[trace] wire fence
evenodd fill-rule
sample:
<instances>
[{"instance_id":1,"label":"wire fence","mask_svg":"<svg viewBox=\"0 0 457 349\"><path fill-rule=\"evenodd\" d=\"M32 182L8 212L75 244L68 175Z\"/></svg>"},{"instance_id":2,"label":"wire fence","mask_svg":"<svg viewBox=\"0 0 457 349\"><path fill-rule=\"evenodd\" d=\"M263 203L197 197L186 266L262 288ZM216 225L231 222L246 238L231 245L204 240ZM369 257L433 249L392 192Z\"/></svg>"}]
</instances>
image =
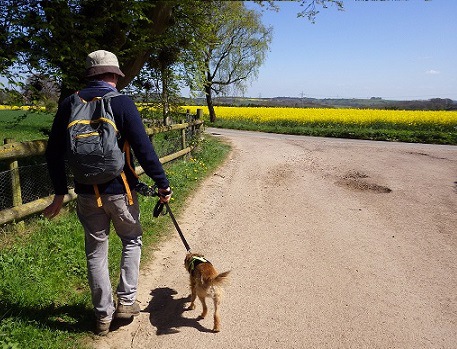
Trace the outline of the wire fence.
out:
<instances>
[{"instance_id":1,"label":"wire fence","mask_svg":"<svg viewBox=\"0 0 457 349\"><path fill-rule=\"evenodd\" d=\"M18 160L18 167L13 169L6 169L8 165L0 161L0 210L14 206L14 197L15 193L13 189L14 185L14 180L18 174L21 179L20 195L22 203L30 202L34 200L38 197L43 197L51 194L52 187L47 174L47 168L43 156L38 156L34 157L30 157Z\"/></svg>"},{"instance_id":2,"label":"wire fence","mask_svg":"<svg viewBox=\"0 0 457 349\"><path fill-rule=\"evenodd\" d=\"M16 168L9 168L10 161L0 160L0 211L12 208L17 206L17 200L22 205L49 196L53 194L53 188L50 180L44 155L36 155L17 159ZM166 131L152 134L149 137L160 159L161 158L180 151L185 148L191 146L197 141L196 137L198 133L195 127L185 127L181 129L174 129L170 126ZM70 189L73 187L73 179L70 171L67 165L67 179ZM192 122L196 117L187 115L186 122ZM15 178L20 178L20 189L15 182ZM138 165L134 158L134 164Z\"/></svg>"}]
</instances>

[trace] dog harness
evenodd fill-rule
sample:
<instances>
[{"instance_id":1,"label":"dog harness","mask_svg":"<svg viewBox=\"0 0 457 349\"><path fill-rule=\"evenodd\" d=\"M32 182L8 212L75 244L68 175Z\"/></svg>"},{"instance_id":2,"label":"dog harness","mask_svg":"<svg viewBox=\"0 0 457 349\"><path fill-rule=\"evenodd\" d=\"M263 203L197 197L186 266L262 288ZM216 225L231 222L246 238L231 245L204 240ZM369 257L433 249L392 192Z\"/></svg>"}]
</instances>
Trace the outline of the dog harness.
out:
<instances>
[{"instance_id":1,"label":"dog harness","mask_svg":"<svg viewBox=\"0 0 457 349\"><path fill-rule=\"evenodd\" d=\"M197 256L193 256L189 264L188 268L188 272L192 274L194 270L199 264L204 263L208 263L210 262L206 259L202 257Z\"/></svg>"}]
</instances>

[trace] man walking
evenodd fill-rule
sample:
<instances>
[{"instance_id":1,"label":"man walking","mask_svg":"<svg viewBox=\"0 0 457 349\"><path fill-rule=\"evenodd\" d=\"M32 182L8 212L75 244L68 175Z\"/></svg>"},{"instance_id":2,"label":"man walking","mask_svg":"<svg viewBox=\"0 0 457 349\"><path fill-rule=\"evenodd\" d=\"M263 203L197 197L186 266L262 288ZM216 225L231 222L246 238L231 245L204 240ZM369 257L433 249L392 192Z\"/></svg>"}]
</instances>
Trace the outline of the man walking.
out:
<instances>
[{"instance_id":1,"label":"man walking","mask_svg":"<svg viewBox=\"0 0 457 349\"><path fill-rule=\"evenodd\" d=\"M140 313L140 308L136 300L142 240L142 229L139 219L139 208L137 195L134 189L139 180L127 160L124 167L123 176L119 176L107 182L94 185L80 183L75 179L75 191L78 195L77 200L77 214L85 232L85 250L87 260L88 278L97 323L95 332L100 335L107 335L113 318L130 318ZM121 150L127 141L144 171L156 183L161 202L169 202L171 195L169 182L156 153L146 133L138 111L132 99L124 95L118 95L111 98L111 107L115 122L120 134L119 145ZM65 161L68 138L67 128L72 109L72 98L68 97L60 104L53 123L46 152L48 168L55 194L53 201L44 211L44 216L50 219L56 216L61 210L64 197L68 192L65 168ZM77 97L86 103L113 91L117 92L116 87L119 77L124 75L120 69L117 57L111 52L100 50L88 54L86 62L86 76L89 80L87 86L78 92ZM119 283L116 290L118 303L115 307L109 275L108 264L108 238L111 221L122 243L122 253ZM128 149L125 156L130 155Z\"/></svg>"}]
</instances>

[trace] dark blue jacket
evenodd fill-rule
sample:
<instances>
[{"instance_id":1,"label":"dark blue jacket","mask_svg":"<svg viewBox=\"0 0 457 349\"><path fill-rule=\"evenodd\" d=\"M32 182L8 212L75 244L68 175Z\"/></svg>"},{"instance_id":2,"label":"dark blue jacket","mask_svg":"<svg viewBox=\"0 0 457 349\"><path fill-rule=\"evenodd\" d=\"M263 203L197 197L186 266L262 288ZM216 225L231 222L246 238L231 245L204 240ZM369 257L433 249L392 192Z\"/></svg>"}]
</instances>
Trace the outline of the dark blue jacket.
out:
<instances>
[{"instance_id":1,"label":"dark blue jacket","mask_svg":"<svg viewBox=\"0 0 457 349\"><path fill-rule=\"evenodd\" d=\"M120 147L126 139L129 143L135 156L147 175L154 180L158 187L164 189L169 187L169 182L157 155L147 135L139 113L132 99L126 95L122 95L112 98L111 105L116 123L121 135ZM46 151L46 158L49 172L56 196L68 193L67 182L65 172L65 154L67 146L67 127L70 114L70 98L66 98L59 106L51 130ZM89 101L96 97L99 97L115 89L103 81L91 81L86 88L79 91L79 96L85 100ZM120 177L109 182L98 185L100 193L109 194L118 194L125 193L125 187ZM93 185L85 185L75 182L75 192L82 194L94 194ZM124 171L129 181L130 188L134 188L138 180L126 164Z\"/></svg>"}]
</instances>

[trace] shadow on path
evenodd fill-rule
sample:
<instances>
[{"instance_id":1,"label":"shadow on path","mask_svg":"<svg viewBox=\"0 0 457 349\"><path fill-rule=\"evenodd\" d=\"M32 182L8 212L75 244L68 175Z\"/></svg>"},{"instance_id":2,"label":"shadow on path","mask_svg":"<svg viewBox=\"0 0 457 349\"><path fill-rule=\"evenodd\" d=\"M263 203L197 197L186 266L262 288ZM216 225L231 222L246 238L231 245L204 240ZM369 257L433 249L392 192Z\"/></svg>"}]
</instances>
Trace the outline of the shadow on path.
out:
<instances>
[{"instance_id":1,"label":"shadow on path","mask_svg":"<svg viewBox=\"0 0 457 349\"><path fill-rule=\"evenodd\" d=\"M183 317L183 314L186 310L185 303L190 301L190 297L174 299L176 298L172 297L178 293L170 287L153 289L150 294L152 297L147 308L143 311L150 313L150 321L153 326L157 328L156 334L161 335L179 333L179 328L184 327L191 327L203 332L212 332L212 330L205 328L197 321L201 319L200 317L192 319Z\"/></svg>"}]
</instances>

